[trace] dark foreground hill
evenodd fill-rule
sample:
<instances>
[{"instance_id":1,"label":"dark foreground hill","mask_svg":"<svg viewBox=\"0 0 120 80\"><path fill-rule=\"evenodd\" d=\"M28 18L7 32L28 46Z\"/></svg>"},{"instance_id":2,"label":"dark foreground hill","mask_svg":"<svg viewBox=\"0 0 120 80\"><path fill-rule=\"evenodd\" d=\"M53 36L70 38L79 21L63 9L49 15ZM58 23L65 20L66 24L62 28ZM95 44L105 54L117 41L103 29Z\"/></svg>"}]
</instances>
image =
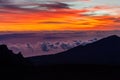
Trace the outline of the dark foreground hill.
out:
<instances>
[{"instance_id":1,"label":"dark foreground hill","mask_svg":"<svg viewBox=\"0 0 120 80\"><path fill-rule=\"evenodd\" d=\"M57 64L103 64L116 65L120 65L120 37L116 36L117 35L113 35L108 37L107 37L97 41L93 43L88 44L84 46L80 46L76 47L64 52L53 55L43 56L28 58L29 60L33 61L34 64L38 65Z\"/></svg>"},{"instance_id":2,"label":"dark foreground hill","mask_svg":"<svg viewBox=\"0 0 120 80\"><path fill-rule=\"evenodd\" d=\"M24 66L28 64L24 57L23 57L21 53L15 54L11 51L13 50L9 50L6 45L0 45L0 65L3 66L13 66L11 65L18 66L22 66L23 65Z\"/></svg>"},{"instance_id":3,"label":"dark foreground hill","mask_svg":"<svg viewBox=\"0 0 120 80\"><path fill-rule=\"evenodd\" d=\"M0 79L2 80L2 76L3 78L3 80L7 79L6 78L18 80L18 79L23 80L44 80L48 79L53 80L65 80L63 79L70 80L112 80L119 80L120 78L120 37L114 35L109 37L108 37L87 45L83 46L79 46L64 52L53 55L25 58L19 53L20 54L14 54L12 51L8 49L6 45L0 45Z\"/></svg>"}]
</instances>

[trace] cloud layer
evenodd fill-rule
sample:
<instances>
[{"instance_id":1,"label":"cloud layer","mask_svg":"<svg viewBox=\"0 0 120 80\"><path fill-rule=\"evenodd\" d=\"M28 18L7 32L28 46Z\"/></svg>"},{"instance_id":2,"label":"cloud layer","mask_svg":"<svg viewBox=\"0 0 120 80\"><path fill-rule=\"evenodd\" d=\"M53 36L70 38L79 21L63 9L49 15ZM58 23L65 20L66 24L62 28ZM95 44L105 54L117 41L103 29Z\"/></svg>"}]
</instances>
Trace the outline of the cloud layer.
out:
<instances>
[{"instance_id":1,"label":"cloud layer","mask_svg":"<svg viewBox=\"0 0 120 80\"><path fill-rule=\"evenodd\" d=\"M68 8L68 5L64 3L58 2L53 2L55 1L49 2L48 1L46 2L37 3L29 2L25 1L25 3L24 0L23 1L22 3L22 1L18 2L20 1L9 1L11 0L6 1L0 0L0 7L3 8L16 9L17 9L21 10L19 9L24 10L43 10L54 9L67 8Z\"/></svg>"},{"instance_id":2,"label":"cloud layer","mask_svg":"<svg viewBox=\"0 0 120 80\"><path fill-rule=\"evenodd\" d=\"M105 0L64 0L41 0L0 0L0 18L1 16L0 23L0 31L26 31L47 30L95 30L97 29L102 30L106 30L119 29L118 25L119 26L120 25L119 21L120 15L120 5L118 1L118 0L111 1ZM114 18L116 20L113 20ZM105 22L107 21L108 23ZM112 17L113 19L111 19ZM44 27L41 27L42 26Z\"/></svg>"}]
</instances>

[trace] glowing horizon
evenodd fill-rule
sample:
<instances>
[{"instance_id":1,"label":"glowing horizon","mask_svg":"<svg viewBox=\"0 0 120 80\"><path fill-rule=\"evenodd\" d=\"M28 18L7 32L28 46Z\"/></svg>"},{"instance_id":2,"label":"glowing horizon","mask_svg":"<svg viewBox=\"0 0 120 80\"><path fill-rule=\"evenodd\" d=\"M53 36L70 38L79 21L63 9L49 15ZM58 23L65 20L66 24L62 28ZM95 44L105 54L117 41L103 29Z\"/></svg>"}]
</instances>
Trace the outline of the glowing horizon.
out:
<instances>
[{"instance_id":1,"label":"glowing horizon","mask_svg":"<svg viewBox=\"0 0 120 80\"><path fill-rule=\"evenodd\" d=\"M117 6L115 5L106 4L106 5L97 4L93 5L94 0L93 1L89 0L86 0L78 1L78 3L72 2L68 0L64 0L57 2L50 2L48 3L47 1L41 4L41 3L36 4L35 2L26 2L26 4L23 4L21 1L21 4L15 3L10 0L12 2L6 2L2 0L0 0L1 4L0 2L0 31L51 31L56 30L60 31L67 30L71 30L75 31L80 30L120 30L120 7L117 3ZM78 5L82 3L87 4L91 4L92 7L86 6L87 7L81 6ZM24 1L26 0L22 0ZM98 1L100 0L96 0Z\"/></svg>"}]
</instances>

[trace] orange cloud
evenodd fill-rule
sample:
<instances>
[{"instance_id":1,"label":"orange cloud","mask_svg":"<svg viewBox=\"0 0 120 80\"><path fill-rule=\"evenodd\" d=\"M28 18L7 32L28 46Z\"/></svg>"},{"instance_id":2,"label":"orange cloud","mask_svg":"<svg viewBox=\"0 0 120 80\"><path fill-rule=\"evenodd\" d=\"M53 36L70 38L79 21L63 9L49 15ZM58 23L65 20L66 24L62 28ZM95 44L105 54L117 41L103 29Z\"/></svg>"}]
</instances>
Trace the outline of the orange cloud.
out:
<instances>
[{"instance_id":1,"label":"orange cloud","mask_svg":"<svg viewBox=\"0 0 120 80\"><path fill-rule=\"evenodd\" d=\"M114 15L106 15L94 16L90 14L88 15L83 15L83 14L92 10L88 9L79 10L65 9L52 9L48 11L40 11L30 12L26 12L19 10L18 9L18 13L14 13L14 10L11 9L9 13L0 13L0 31L34 31L51 30L108 30L119 29L120 23L119 24L120 17L118 15L112 16ZM97 7L94 9L101 10L101 8L99 7ZM100 14L104 14L102 13L100 12Z\"/></svg>"}]
</instances>

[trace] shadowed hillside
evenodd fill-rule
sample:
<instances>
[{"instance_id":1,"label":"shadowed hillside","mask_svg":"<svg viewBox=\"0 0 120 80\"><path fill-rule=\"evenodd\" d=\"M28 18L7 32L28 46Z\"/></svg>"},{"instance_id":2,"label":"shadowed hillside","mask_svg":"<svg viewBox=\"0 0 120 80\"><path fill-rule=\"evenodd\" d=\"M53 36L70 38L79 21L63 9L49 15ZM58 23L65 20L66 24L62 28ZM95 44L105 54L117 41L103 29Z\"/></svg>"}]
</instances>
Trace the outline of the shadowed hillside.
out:
<instances>
[{"instance_id":1,"label":"shadowed hillside","mask_svg":"<svg viewBox=\"0 0 120 80\"><path fill-rule=\"evenodd\" d=\"M32 80L39 80L44 79L44 80L48 79L57 80L67 79L72 80L81 80L79 79L86 80L99 80L103 79L108 80L119 80L120 78L119 76L120 72L120 48L120 37L114 35L100 40L93 43L88 44L84 46L80 46L76 47L64 52L53 55L40 56L27 58L24 58L20 53L18 54L13 53L12 51L8 49L6 45L0 45L0 73L2 74L0 78L4 77L2 76L7 76L3 78L5 79L9 76L11 77L8 79L15 79L17 80L18 78L22 80L22 79L27 80L25 79Z\"/></svg>"},{"instance_id":2,"label":"shadowed hillside","mask_svg":"<svg viewBox=\"0 0 120 80\"><path fill-rule=\"evenodd\" d=\"M117 35L114 35L107 37L97 41L93 43L88 44L84 46L80 46L76 47L64 52L53 55L45 56L41 56L37 57L27 58L30 59L32 62L33 60L33 63L37 65L42 64L107 64L114 65L112 64L119 65L120 65L120 37L116 36Z\"/></svg>"}]
</instances>

